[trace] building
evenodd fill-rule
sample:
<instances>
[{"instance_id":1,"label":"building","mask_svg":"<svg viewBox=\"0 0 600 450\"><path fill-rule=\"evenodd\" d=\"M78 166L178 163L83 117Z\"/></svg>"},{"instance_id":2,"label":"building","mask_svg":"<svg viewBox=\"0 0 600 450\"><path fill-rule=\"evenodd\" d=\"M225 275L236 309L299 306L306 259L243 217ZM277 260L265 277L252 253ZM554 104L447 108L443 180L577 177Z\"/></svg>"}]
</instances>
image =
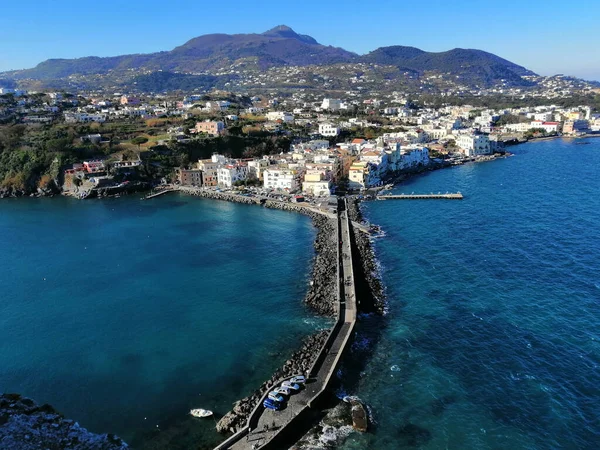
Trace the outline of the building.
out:
<instances>
[{"instance_id":1,"label":"building","mask_svg":"<svg viewBox=\"0 0 600 450\"><path fill-rule=\"evenodd\" d=\"M304 180L302 184L302 191L307 195L318 197L327 197L331 195L332 182L331 179L331 174L324 170L312 169L306 172L304 176Z\"/></svg>"},{"instance_id":2,"label":"building","mask_svg":"<svg viewBox=\"0 0 600 450\"><path fill-rule=\"evenodd\" d=\"M234 164L228 164L224 166L218 168L218 185L224 187L231 188L236 182L246 180L248 176L248 166L245 164L238 163Z\"/></svg>"},{"instance_id":3,"label":"building","mask_svg":"<svg viewBox=\"0 0 600 450\"><path fill-rule=\"evenodd\" d=\"M343 102L339 99L325 98L322 103L321 108L325 110L337 111L341 109L342 103Z\"/></svg>"},{"instance_id":4,"label":"building","mask_svg":"<svg viewBox=\"0 0 600 450\"><path fill-rule=\"evenodd\" d=\"M212 136L218 136L222 133L225 128L224 123L220 121L205 121L203 122L197 122L194 130L196 134L197 133L205 133Z\"/></svg>"},{"instance_id":5,"label":"building","mask_svg":"<svg viewBox=\"0 0 600 450\"><path fill-rule=\"evenodd\" d=\"M491 149L488 135L476 134L464 134L459 136L456 142L458 147L464 151L465 156L471 157L474 156L486 155L491 154Z\"/></svg>"},{"instance_id":6,"label":"building","mask_svg":"<svg viewBox=\"0 0 600 450\"><path fill-rule=\"evenodd\" d=\"M294 192L300 189L300 174L298 170L283 168L269 168L264 171L263 178L263 186L268 189L281 190L285 190L289 192Z\"/></svg>"},{"instance_id":7,"label":"building","mask_svg":"<svg viewBox=\"0 0 600 450\"><path fill-rule=\"evenodd\" d=\"M563 134L577 134L584 133L588 130L590 125L587 120L567 120L564 124L562 130Z\"/></svg>"},{"instance_id":8,"label":"building","mask_svg":"<svg viewBox=\"0 0 600 450\"><path fill-rule=\"evenodd\" d=\"M547 133L556 133L560 131L560 125L562 125L558 122L546 122L538 120L534 121L532 121L530 125L530 129L542 129Z\"/></svg>"},{"instance_id":9,"label":"building","mask_svg":"<svg viewBox=\"0 0 600 450\"><path fill-rule=\"evenodd\" d=\"M262 181L263 179L264 170L269 166L269 161L265 159L258 159L256 160L248 161L247 166L248 164L248 178L250 178Z\"/></svg>"},{"instance_id":10,"label":"building","mask_svg":"<svg viewBox=\"0 0 600 450\"><path fill-rule=\"evenodd\" d=\"M101 173L105 171L105 166L103 161L95 160L97 161L84 161L83 163L83 167L85 171L89 174L92 174Z\"/></svg>"},{"instance_id":11,"label":"building","mask_svg":"<svg viewBox=\"0 0 600 450\"><path fill-rule=\"evenodd\" d=\"M323 123L319 124L319 134L323 136L333 137L339 135L340 131L340 129L336 126L330 123Z\"/></svg>"},{"instance_id":12,"label":"building","mask_svg":"<svg viewBox=\"0 0 600 450\"><path fill-rule=\"evenodd\" d=\"M120 104L123 105L137 105L141 104L141 100L139 98L133 97L129 97L125 95L123 95L120 99Z\"/></svg>"},{"instance_id":13,"label":"building","mask_svg":"<svg viewBox=\"0 0 600 450\"><path fill-rule=\"evenodd\" d=\"M202 171L194 169L190 170L184 169L179 170L179 181L182 186L195 186L199 187L203 185L202 178Z\"/></svg>"},{"instance_id":14,"label":"building","mask_svg":"<svg viewBox=\"0 0 600 450\"><path fill-rule=\"evenodd\" d=\"M64 112L64 118L66 123L84 123L93 122L102 123L106 121L106 115L102 114L92 114L79 112L75 113L70 113Z\"/></svg>"},{"instance_id":15,"label":"building","mask_svg":"<svg viewBox=\"0 0 600 450\"><path fill-rule=\"evenodd\" d=\"M349 173L349 182L348 187L352 190L360 190L370 186L370 169L369 164L365 161L356 161L350 166Z\"/></svg>"},{"instance_id":16,"label":"building","mask_svg":"<svg viewBox=\"0 0 600 450\"><path fill-rule=\"evenodd\" d=\"M293 122L294 120L294 116L287 112L275 111L273 112L269 112L266 117L268 121L272 121Z\"/></svg>"},{"instance_id":17,"label":"building","mask_svg":"<svg viewBox=\"0 0 600 450\"><path fill-rule=\"evenodd\" d=\"M219 163L214 161L211 159L204 160L198 160L198 168L202 173L202 186L217 186L218 182L218 173Z\"/></svg>"}]
</instances>

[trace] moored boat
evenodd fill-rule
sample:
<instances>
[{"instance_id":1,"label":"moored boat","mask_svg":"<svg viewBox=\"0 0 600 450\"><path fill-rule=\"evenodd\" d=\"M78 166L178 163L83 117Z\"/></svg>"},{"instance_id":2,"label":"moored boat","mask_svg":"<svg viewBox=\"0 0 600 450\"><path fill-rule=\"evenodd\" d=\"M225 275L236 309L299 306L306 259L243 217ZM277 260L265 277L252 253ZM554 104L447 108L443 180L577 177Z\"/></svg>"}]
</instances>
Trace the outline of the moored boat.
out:
<instances>
[{"instance_id":1,"label":"moored boat","mask_svg":"<svg viewBox=\"0 0 600 450\"><path fill-rule=\"evenodd\" d=\"M202 418L209 417L213 415L213 412L209 410L199 408L197 409L192 409L190 412L191 415L195 417Z\"/></svg>"}]
</instances>

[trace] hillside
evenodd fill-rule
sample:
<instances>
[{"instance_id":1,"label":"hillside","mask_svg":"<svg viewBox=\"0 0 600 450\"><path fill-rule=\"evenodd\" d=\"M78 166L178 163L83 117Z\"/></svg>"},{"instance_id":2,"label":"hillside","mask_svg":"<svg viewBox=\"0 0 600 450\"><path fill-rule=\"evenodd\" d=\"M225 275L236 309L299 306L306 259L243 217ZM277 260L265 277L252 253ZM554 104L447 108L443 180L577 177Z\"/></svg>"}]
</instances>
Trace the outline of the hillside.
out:
<instances>
[{"instance_id":1,"label":"hillside","mask_svg":"<svg viewBox=\"0 0 600 450\"><path fill-rule=\"evenodd\" d=\"M11 72L10 77L14 79L28 78L45 80L65 77L76 74L86 75L131 69L194 72L217 70L241 60L252 60L262 69L274 66L299 66L311 64L325 65L354 60L358 55L339 48L321 45L311 37L297 34L290 27L279 26L261 34L211 34L197 37L170 51L147 54L138 54L109 57L87 57L75 59L50 59L39 64L35 68Z\"/></svg>"},{"instance_id":2,"label":"hillside","mask_svg":"<svg viewBox=\"0 0 600 450\"><path fill-rule=\"evenodd\" d=\"M366 63L393 67L400 74L395 78L400 79L402 72L409 72L418 77L428 72L451 74L458 83L474 86L490 86L500 82L514 86L526 86L530 83L522 79L521 75L535 75L531 71L495 55L480 50L466 49L455 49L440 53L427 52L413 47L393 46L379 48L363 56L335 47L322 45L310 36L299 34L287 26L281 25L260 34L210 34L197 37L169 51L146 54L137 54L108 57L87 57L75 59L50 59L39 64L34 68L0 74L0 80L41 80L45 86L55 86L58 79L65 83L67 77L92 77L100 75L108 79L106 84L119 84L125 87L134 86L134 77L158 71L187 74L205 74L214 75L224 71L256 71L260 72L276 67L327 67L345 63L357 64ZM181 86L187 86L189 80L178 79ZM175 88L176 83L162 83ZM204 79L200 86L206 85Z\"/></svg>"},{"instance_id":3,"label":"hillside","mask_svg":"<svg viewBox=\"0 0 600 450\"><path fill-rule=\"evenodd\" d=\"M444 52L426 52L413 47L396 46L378 48L370 53L361 57L361 61L369 63L375 63L395 66L402 70L421 72L428 71L434 71L456 75L461 77L468 82L479 82L485 84L503 79L509 83L524 84L520 76L529 75L535 75L532 71L488 52L472 49L455 49Z\"/></svg>"}]
</instances>

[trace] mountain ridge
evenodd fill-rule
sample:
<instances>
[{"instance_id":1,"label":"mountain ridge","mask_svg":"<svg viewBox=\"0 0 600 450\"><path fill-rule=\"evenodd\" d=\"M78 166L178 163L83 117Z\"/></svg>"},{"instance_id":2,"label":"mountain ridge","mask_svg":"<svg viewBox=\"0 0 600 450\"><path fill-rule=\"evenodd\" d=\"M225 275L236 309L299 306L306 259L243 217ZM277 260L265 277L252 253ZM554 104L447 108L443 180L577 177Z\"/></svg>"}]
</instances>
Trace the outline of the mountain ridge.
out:
<instances>
[{"instance_id":1,"label":"mountain ridge","mask_svg":"<svg viewBox=\"0 0 600 450\"><path fill-rule=\"evenodd\" d=\"M271 67L292 66L326 66L343 63L362 63L386 65L421 74L427 71L449 73L472 84L490 85L501 81L516 85L527 85L522 75L536 75L532 71L491 53L474 49L454 49L443 52L427 52L417 48L396 45L378 48L364 55L359 55L341 48L323 45L310 36L299 34L286 25L279 25L262 33L232 34L217 33L198 36L170 50L144 54L134 54L106 57L90 56L72 59L49 59L40 63L33 68L2 73L3 77L15 79L56 80L75 75L84 75L106 74L112 71L138 70L143 71L166 71L186 73L213 73L235 65L265 70Z\"/></svg>"}]
</instances>

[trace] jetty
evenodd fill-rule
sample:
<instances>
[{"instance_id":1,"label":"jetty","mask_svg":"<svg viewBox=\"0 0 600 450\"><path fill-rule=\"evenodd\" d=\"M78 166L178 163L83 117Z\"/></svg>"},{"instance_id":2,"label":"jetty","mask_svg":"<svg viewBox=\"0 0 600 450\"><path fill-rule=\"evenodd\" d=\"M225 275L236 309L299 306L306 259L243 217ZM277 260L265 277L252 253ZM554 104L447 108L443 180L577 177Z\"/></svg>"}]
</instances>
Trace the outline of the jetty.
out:
<instances>
[{"instance_id":1,"label":"jetty","mask_svg":"<svg viewBox=\"0 0 600 450\"><path fill-rule=\"evenodd\" d=\"M151 193L142 198L144 199L149 199L157 197L165 194L171 192L173 192L177 189L174 189L169 188L153 193Z\"/></svg>"},{"instance_id":2,"label":"jetty","mask_svg":"<svg viewBox=\"0 0 600 450\"><path fill-rule=\"evenodd\" d=\"M377 195L376 198L378 200L393 200L414 199L418 200L427 199L442 199L463 200L463 195L459 192L455 193L450 193L440 194L442 193L434 194L403 194Z\"/></svg>"},{"instance_id":3,"label":"jetty","mask_svg":"<svg viewBox=\"0 0 600 450\"><path fill-rule=\"evenodd\" d=\"M289 433L298 431L297 425L307 416L311 414L311 410L328 388L351 338L357 318L357 302L352 258L351 229L352 224L348 216L346 199L338 199L337 222L336 234L337 242L337 288L336 321L312 366L306 375L307 383L301 391L290 396L284 409L279 412L264 408L263 401L268 396L268 390L249 416L246 426L214 449L217 450L227 450L276 449L287 448L284 443L289 440Z\"/></svg>"}]
</instances>

